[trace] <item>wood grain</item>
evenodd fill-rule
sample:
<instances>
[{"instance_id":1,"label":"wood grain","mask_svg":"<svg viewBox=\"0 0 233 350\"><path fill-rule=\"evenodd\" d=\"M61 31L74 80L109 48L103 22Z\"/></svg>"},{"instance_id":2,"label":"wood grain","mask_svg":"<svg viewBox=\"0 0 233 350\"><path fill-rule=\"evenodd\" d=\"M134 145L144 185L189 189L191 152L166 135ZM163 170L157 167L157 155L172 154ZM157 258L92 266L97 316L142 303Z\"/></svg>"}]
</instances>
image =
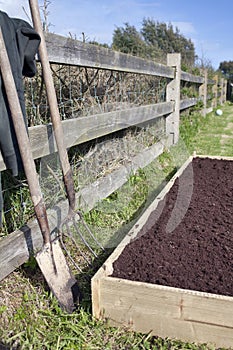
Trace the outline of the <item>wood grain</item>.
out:
<instances>
[{"instance_id":1,"label":"wood grain","mask_svg":"<svg viewBox=\"0 0 233 350\"><path fill-rule=\"evenodd\" d=\"M169 78L174 78L174 69L165 65L157 63L151 60L142 59L142 58L119 52L96 45L80 42L80 41L50 33L46 35L46 40L48 51L49 61L55 63L81 66L94 68L128 72L156 76L161 76Z\"/></svg>"}]
</instances>

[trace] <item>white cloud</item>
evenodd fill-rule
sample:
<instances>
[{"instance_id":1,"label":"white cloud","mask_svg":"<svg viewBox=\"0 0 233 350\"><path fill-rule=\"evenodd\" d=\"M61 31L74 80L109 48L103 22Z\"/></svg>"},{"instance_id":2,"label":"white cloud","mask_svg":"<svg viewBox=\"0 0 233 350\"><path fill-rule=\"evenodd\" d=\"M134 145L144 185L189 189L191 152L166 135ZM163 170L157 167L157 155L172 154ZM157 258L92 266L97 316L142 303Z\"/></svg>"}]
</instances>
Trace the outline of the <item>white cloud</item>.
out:
<instances>
[{"instance_id":1,"label":"white cloud","mask_svg":"<svg viewBox=\"0 0 233 350\"><path fill-rule=\"evenodd\" d=\"M176 22L172 22L172 24L173 26L178 28L181 33L186 36L189 36L190 38L190 35L196 34L196 31L192 23L191 22L187 22L177 21Z\"/></svg>"}]
</instances>

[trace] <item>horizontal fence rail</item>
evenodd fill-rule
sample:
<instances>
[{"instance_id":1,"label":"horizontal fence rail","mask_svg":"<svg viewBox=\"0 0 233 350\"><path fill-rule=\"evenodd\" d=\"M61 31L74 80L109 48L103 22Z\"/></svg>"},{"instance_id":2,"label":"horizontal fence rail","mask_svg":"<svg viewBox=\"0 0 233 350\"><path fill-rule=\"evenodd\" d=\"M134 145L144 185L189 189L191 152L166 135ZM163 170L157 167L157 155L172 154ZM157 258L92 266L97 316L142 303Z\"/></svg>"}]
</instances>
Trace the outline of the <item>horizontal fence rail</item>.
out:
<instances>
[{"instance_id":1,"label":"horizontal fence rail","mask_svg":"<svg viewBox=\"0 0 233 350\"><path fill-rule=\"evenodd\" d=\"M185 72L181 72L181 80L188 82L191 82L199 84L203 84L205 81L204 77L196 76L192 74Z\"/></svg>"},{"instance_id":2,"label":"horizontal fence rail","mask_svg":"<svg viewBox=\"0 0 233 350\"><path fill-rule=\"evenodd\" d=\"M154 105L136 107L130 109L94 115L86 117L62 121L66 147L68 148L106 135L135 125L147 122L168 114L173 111L173 102L165 102ZM29 135L34 159L42 158L43 157L56 152L57 150L53 129L51 124L47 125L43 125L29 128ZM1 171L5 169L5 165L1 155L0 157L0 169Z\"/></svg>"},{"instance_id":3,"label":"horizontal fence rail","mask_svg":"<svg viewBox=\"0 0 233 350\"><path fill-rule=\"evenodd\" d=\"M199 99L197 98L188 98L190 99L181 100L180 103L180 110L182 110L195 106Z\"/></svg>"},{"instance_id":4,"label":"horizontal fence rail","mask_svg":"<svg viewBox=\"0 0 233 350\"><path fill-rule=\"evenodd\" d=\"M118 52L92 44L83 43L73 39L53 34L46 34L46 41L48 48L48 54L50 62L94 68L104 69L142 74L167 77L172 79L174 76L174 68L151 61Z\"/></svg>"}]
</instances>

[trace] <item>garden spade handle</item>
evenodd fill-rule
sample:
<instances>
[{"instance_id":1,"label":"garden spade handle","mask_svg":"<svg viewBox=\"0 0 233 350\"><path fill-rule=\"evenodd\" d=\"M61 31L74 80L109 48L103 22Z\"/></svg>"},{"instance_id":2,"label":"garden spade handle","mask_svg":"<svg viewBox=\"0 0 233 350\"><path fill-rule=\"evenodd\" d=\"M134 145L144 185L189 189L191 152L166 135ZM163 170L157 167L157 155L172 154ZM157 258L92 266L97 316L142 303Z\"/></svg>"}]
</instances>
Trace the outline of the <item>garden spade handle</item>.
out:
<instances>
[{"instance_id":1,"label":"garden spade handle","mask_svg":"<svg viewBox=\"0 0 233 350\"><path fill-rule=\"evenodd\" d=\"M48 100L54 132L59 155L61 164L64 182L67 195L69 203L69 208L70 212L74 211L75 207L75 196L74 183L71 169L66 148L64 142L64 136L61 122L59 112L56 94L49 62L45 40L42 26L40 16L39 8L37 0L29 0L33 23L35 29L41 37L41 43L39 47L39 54L41 62Z\"/></svg>"},{"instance_id":2,"label":"garden spade handle","mask_svg":"<svg viewBox=\"0 0 233 350\"><path fill-rule=\"evenodd\" d=\"M0 26L0 68L9 106L14 127L25 172L27 179L30 192L36 215L43 237L44 245L50 242L50 232L46 212L45 205L43 201L38 178L35 165L33 158L29 139L24 120L12 72L1 28Z\"/></svg>"}]
</instances>

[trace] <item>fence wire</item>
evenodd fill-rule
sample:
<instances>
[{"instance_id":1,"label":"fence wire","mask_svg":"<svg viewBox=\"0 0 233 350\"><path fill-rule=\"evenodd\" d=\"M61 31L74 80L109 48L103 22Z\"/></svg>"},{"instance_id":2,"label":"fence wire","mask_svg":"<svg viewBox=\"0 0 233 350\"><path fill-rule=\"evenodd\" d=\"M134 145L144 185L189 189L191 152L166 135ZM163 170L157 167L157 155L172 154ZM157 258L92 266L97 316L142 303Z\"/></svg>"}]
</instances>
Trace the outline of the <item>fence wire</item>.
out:
<instances>
[{"instance_id":1,"label":"fence wire","mask_svg":"<svg viewBox=\"0 0 233 350\"><path fill-rule=\"evenodd\" d=\"M59 108L60 114L63 120L71 118L84 117L90 115L124 109L144 105L164 102L166 98L166 91L167 79L162 77L148 76L130 73L90 68L51 64ZM44 82L41 73L41 68L38 63L38 73L36 77L32 79L25 79L25 88L28 122L29 126L44 124L50 122L49 111Z\"/></svg>"}]
</instances>

